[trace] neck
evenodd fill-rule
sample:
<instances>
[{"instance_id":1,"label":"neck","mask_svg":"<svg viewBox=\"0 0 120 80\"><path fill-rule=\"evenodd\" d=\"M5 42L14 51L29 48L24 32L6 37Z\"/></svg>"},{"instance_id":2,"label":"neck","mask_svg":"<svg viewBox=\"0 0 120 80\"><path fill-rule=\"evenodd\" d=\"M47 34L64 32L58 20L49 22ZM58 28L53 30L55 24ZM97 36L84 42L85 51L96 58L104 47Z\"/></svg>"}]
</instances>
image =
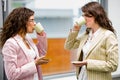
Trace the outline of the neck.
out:
<instances>
[{"instance_id":1,"label":"neck","mask_svg":"<svg viewBox=\"0 0 120 80\"><path fill-rule=\"evenodd\" d=\"M95 24L97 25L93 25L95 26L92 28L92 33L94 33L99 29L99 25Z\"/></svg>"}]
</instances>

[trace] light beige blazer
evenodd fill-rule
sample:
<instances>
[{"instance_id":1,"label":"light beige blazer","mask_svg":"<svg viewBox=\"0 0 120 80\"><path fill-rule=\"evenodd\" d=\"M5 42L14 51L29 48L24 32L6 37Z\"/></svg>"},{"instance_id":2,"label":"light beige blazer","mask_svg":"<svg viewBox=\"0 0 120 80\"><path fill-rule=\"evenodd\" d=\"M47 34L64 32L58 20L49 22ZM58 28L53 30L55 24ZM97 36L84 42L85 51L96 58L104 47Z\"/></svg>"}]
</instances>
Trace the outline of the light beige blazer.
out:
<instances>
[{"instance_id":1,"label":"light beige blazer","mask_svg":"<svg viewBox=\"0 0 120 80\"><path fill-rule=\"evenodd\" d=\"M116 71L116 70L118 66L118 41L116 35L112 32L108 30L101 28L100 31L99 35L96 38L93 42L94 42L94 43L89 50L88 53L87 57L85 58L87 61L86 69L87 71L88 80L112 80L111 73L111 72ZM64 49L69 49L69 50L73 49L77 49L78 47L77 56L77 60L79 60L81 53L82 48L86 41L87 41L88 36L89 35L85 33L78 38L77 39L78 33L78 31L71 31L69 34L68 38L66 39L64 47L66 48ZM76 73L77 79L80 71L80 67L77 67L76 69Z\"/></svg>"}]
</instances>

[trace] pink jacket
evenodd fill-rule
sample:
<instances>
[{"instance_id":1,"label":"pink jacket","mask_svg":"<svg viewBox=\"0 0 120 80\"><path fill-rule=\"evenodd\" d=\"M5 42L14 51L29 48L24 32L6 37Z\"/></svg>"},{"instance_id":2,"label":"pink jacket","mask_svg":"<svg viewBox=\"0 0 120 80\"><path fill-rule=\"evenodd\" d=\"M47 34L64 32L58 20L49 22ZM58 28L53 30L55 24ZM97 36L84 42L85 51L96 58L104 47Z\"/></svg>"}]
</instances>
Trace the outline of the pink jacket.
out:
<instances>
[{"instance_id":1,"label":"pink jacket","mask_svg":"<svg viewBox=\"0 0 120 80\"><path fill-rule=\"evenodd\" d=\"M16 37L10 38L8 39L4 45L2 50L4 62L5 70L8 80L33 80L34 76L35 73L38 72L39 78L39 80L42 80L42 76L40 66L36 66L34 60L32 60L31 56L29 56L24 45L22 44L24 44L21 37L18 35L14 36ZM46 54L47 46L47 41L46 34L43 36L41 36L37 35L38 41L37 45L35 45L31 38L27 35L26 38L27 39L29 43L32 47L36 53L37 55L37 57L42 56Z\"/></svg>"}]
</instances>

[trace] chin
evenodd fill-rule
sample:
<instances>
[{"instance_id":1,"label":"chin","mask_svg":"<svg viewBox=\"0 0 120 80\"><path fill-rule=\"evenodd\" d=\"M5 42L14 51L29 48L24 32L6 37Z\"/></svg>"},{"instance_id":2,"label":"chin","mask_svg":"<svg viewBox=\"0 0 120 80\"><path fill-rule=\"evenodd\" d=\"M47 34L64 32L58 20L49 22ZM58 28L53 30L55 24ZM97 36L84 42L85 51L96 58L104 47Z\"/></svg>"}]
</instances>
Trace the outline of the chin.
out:
<instances>
[{"instance_id":1,"label":"chin","mask_svg":"<svg viewBox=\"0 0 120 80\"><path fill-rule=\"evenodd\" d=\"M29 31L28 33L33 33L33 31Z\"/></svg>"},{"instance_id":2,"label":"chin","mask_svg":"<svg viewBox=\"0 0 120 80\"><path fill-rule=\"evenodd\" d=\"M87 28L91 28L91 27L86 25Z\"/></svg>"}]
</instances>

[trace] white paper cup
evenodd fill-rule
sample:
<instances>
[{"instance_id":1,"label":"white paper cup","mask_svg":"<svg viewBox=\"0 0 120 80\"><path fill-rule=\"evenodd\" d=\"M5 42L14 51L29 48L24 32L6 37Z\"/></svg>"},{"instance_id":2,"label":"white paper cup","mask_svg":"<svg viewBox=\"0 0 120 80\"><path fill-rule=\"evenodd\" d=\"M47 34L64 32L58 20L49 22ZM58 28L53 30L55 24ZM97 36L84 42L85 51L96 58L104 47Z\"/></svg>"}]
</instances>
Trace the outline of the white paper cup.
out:
<instances>
[{"instance_id":1,"label":"white paper cup","mask_svg":"<svg viewBox=\"0 0 120 80\"><path fill-rule=\"evenodd\" d=\"M84 17L82 16L78 18L75 22L76 24L80 26L85 24L86 22Z\"/></svg>"},{"instance_id":2,"label":"white paper cup","mask_svg":"<svg viewBox=\"0 0 120 80\"><path fill-rule=\"evenodd\" d=\"M37 33L42 33L40 32L44 31L44 29L40 22L39 23L38 22L34 28L35 29Z\"/></svg>"}]
</instances>

